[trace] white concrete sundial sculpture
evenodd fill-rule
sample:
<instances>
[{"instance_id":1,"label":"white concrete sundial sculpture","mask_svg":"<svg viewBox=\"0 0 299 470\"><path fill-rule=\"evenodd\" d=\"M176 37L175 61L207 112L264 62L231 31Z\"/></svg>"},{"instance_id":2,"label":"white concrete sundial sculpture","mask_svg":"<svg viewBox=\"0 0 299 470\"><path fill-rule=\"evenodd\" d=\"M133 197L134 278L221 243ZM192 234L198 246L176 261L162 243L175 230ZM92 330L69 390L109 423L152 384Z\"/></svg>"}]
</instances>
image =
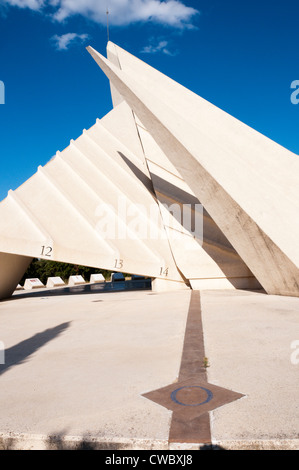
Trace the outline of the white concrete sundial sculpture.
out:
<instances>
[{"instance_id":1,"label":"white concrete sundial sculpture","mask_svg":"<svg viewBox=\"0 0 299 470\"><path fill-rule=\"evenodd\" d=\"M106 59L91 47L87 49L110 80L114 109L60 152L19 188L0 203L0 298L10 297L33 257L149 276L155 279L153 285L155 289L201 288L262 288L269 294L299 296L299 160L297 156L206 101L109 41ZM202 205L202 231L192 233L177 215L166 208L174 204L183 211L187 207L193 222ZM103 234L103 217L118 229L109 236ZM146 232L138 231L132 221L132 213L139 221L139 227L146 227ZM128 211L128 219L124 218L123 207Z\"/></svg>"}]
</instances>

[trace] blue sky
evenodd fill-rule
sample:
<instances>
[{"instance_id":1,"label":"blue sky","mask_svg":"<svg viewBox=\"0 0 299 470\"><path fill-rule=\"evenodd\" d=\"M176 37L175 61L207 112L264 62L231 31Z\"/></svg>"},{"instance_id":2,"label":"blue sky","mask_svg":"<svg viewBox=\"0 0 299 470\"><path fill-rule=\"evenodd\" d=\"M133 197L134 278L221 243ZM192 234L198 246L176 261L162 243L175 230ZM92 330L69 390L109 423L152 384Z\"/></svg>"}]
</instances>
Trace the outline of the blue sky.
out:
<instances>
[{"instance_id":1,"label":"blue sky","mask_svg":"<svg viewBox=\"0 0 299 470\"><path fill-rule=\"evenodd\" d=\"M198 94L299 155L299 106L291 103L291 83L299 79L299 4L298 0L242 0L165 0L108 0L110 15L110 40L119 45ZM39 165L44 165L58 150L62 150L85 129L94 124L97 117L102 118L112 107L108 80L84 48L89 44L104 55L107 41L106 20L106 0L0 0L0 79L5 85L5 104L0 104L0 201L6 196L9 189L15 189L33 174Z\"/></svg>"}]
</instances>

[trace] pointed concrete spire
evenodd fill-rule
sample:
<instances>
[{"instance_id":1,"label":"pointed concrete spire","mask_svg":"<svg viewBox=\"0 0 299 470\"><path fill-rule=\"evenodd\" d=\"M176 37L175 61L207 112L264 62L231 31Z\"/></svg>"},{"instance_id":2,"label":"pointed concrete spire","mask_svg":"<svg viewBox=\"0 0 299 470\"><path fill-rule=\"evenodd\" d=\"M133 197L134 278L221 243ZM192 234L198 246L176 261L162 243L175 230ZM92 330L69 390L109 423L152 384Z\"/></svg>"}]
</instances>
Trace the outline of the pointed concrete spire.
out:
<instances>
[{"instance_id":1,"label":"pointed concrete spire","mask_svg":"<svg viewBox=\"0 0 299 470\"><path fill-rule=\"evenodd\" d=\"M134 121L135 129L131 128L130 133L122 134L122 139L130 146L139 142L140 146L138 150L134 145L134 153L138 152L147 167L155 193L160 206L161 214L175 261L180 271L195 289L212 288L260 288L261 286L217 226L186 183L182 178L142 123L110 82L113 103L122 103L125 113L122 118L128 121ZM129 55L110 41L107 46L107 57L116 67L124 71L129 67L134 68L136 59ZM121 132L122 127L120 122L117 130ZM182 225L182 213L186 217ZM116 132L114 121L111 124ZM138 139L134 138L134 134L138 134ZM128 63L128 56L133 59ZM175 211L173 217L171 210Z\"/></svg>"},{"instance_id":2,"label":"pointed concrete spire","mask_svg":"<svg viewBox=\"0 0 299 470\"><path fill-rule=\"evenodd\" d=\"M299 226L298 222L299 202L298 192L299 182L299 161L298 157L170 79L122 50L121 55L122 71L89 46L88 50L121 95L129 105L203 205L238 253L268 293L286 295L299 296ZM128 61L128 67L123 66L124 61Z\"/></svg>"}]
</instances>

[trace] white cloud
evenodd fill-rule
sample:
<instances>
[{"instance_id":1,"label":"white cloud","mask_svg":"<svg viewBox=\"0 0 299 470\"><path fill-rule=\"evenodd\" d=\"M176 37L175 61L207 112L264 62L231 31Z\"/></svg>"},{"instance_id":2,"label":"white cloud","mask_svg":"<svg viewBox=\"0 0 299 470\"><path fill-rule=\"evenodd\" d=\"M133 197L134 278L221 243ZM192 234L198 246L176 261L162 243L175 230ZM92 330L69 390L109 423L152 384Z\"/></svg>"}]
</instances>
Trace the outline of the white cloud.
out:
<instances>
[{"instance_id":1,"label":"white cloud","mask_svg":"<svg viewBox=\"0 0 299 470\"><path fill-rule=\"evenodd\" d=\"M34 10L39 10L44 6L45 2L45 0L3 0L3 3L12 6L16 6L20 8L28 8Z\"/></svg>"},{"instance_id":2,"label":"white cloud","mask_svg":"<svg viewBox=\"0 0 299 470\"><path fill-rule=\"evenodd\" d=\"M88 34L67 33L60 36L56 34L51 39L53 42L57 50L67 50L69 47L71 45L78 41L82 43L83 42L89 38Z\"/></svg>"},{"instance_id":3,"label":"white cloud","mask_svg":"<svg viewBox=\"0 0 299 470\"><path fill-rule=\"evenodd\" d=\"M198 12L194 9L186 6L179 0L169 0L165 1L155 0L111 0L108 2L109 8L109 21L111 25L127 25L131 23L151 21L182 28L191 26L192 17ZM106 24L106 2L97 0L59 0L60 5L54 16L56 20L61 21L75 14L80 14L102 24Z\"/></svg>"},{"instance_id":4,"label":"white cloud","mask_svg":"<svg viewBox=\"0 0 299 470\"><path fill-rule=\"evenodd\" d=\"M50 7L53 18L59 22L63 21L74 15L80 15L101 24L106 24L107 16L106 14L107 2L109 6L109 21L111 25L128 25L132 23L149 21L178 28L193 28L192 22L195 16L199 13L196 9L186 6L182 0L108 0L108 2L104 0L1 0L8 5L17 6L21 8L27 7L36 10L42 11L44 7Z\"/></svg>"},{"instance_id":5,"label":"white cloud","mask_svg":"<svg viewBox=\"0 0 299 470\"><path fill-rule=\"evenodd\" d=\"M177 52L171 52L169 49L169 42L165 40L160 40L156 45L154 44L152 38L150 41L151 43L143 48L140 52L142 53L146 53L153 54L160 52L166 54L166 55L175 56Z\"/></svg>"}]
</instances>

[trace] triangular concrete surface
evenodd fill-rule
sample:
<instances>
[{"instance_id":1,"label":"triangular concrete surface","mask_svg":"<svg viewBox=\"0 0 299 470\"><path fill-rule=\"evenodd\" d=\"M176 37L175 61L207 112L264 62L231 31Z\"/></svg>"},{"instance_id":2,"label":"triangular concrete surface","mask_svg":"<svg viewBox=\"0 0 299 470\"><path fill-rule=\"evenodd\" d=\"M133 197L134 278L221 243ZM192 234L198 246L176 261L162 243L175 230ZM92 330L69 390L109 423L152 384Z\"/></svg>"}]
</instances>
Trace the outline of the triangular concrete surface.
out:
<instances>
[{"instance_id":1,"label":"triangular concrete surface","mask_svg":"<svg viewBox=\"0 0 299 470\"><path fill-rule=\"evenodd\" d=\"M193 288L257 288L261 286L204 208L201 205L198 199L166 156L134 112L132 110L145 161L149 171L155 193L161 209L161 213L175 260L180 270ZM107 48L107 58L120 69L126 71L127 67L134 69L135 62L130 62L131 56L109 41ZM193 227L197 218L201 220L200 233L191 234L182 223L182 214L189 204ZM117 105L125 100L110 81L113 104ZM172 217L169 225L169 209L173 205L178 207L178 224L174 223Z\"/></svg>"},{"instance_id":2,"label":"triangular concrete surface","mask_svg":"<svg viewBox=\"0 0 299 470\"><path fill-rule=\"evenodd\" d=\"M297 156L198 96L120 48L112 44L107 46L117 52L121 69L89 47L88 50L110 80L117 91L126 101L150 134L204 207L239 255L267 292L271 294L299 296L299 226L297 219L299 208L298 188L299 184L299 160Z\"/></svg>"}]
</instances>

